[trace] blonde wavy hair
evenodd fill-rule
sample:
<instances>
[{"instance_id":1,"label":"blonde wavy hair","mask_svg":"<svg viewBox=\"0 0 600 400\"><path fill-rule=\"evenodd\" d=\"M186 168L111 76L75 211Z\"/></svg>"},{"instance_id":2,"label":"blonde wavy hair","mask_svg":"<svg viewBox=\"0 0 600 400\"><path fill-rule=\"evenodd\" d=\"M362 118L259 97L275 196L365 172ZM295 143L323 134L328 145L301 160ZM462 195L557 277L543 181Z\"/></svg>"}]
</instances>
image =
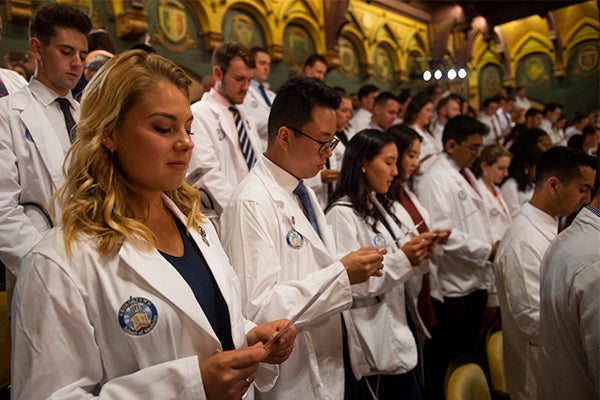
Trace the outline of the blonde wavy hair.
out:
<instances>
[{"instance_id":1,"label":"blonde wavy hair","mask_svg":"<svg viewBox=\"0 0 600 400\"><path fill-rule=\"evenodd\" d=\"M101 142L104 135L115 130L124 120L127 113L144 95L162 80L173 84L189 97L190 80L181 68L165 58L139 50L125 52L108 61L87 85L82 98L80 120L77 126L77 138L67 154L63 169L65 181L53 196L52 203L60 206L63 232L67 254L71 254L73 243L82 232L96 239L98 252L103 257L118 249L123 241L135 236L144 240L151 246L155 246L155 239L149 228L134 215L127 201L135 192L121 170L117 159ZM204 219L200 209L200 197L197 190L184 182L179 188L165 193L187 217L187 229L197 229Z\"/></svg>"}]
</instances>

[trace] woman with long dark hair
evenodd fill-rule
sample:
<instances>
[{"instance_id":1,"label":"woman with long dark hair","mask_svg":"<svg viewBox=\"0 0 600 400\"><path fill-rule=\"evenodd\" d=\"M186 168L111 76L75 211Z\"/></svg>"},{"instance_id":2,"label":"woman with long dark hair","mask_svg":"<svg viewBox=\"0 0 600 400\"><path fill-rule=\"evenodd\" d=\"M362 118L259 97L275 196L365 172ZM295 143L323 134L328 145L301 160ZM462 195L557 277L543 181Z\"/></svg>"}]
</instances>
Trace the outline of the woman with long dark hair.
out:
<instances>
[{"instance_id":1,"label":"woman with long dark hair","mask_svg":"<svg viewBox=\"0 0 600 400\"><path fill-rule=\"evenodd\" d=\"M432 99L426 93L421 93L413 97L406 110L404 124L415 130L422 138L420 161L421 163L419 173L425 172L433 163L439 153L443 150L442 143L435 139L429 128L434 110L434 104Z\"/></svg>"},{"instance_id":2,"label":"woman with long dark hair","mask_svg":"<svg viewBox=\"0 0 600 400\"><path fill-rule=\"evenodd\" d=\"M432 241L435 235L429 232L416 235L411 228L402 224L392 212L392 200L385 195L397 174L396 164L398 153L394 139L386 133L374 130L363 130L351 139L345 153L337 187L326 211L327 220L336 232L336 244L339 251L362 246L377 246L387 250L384 260L383 278L352 286L354 301L351 310L344 312L344 320L346 324L349 361L347 365L346 386L347 399L396 399L399 395L408 399L421 399L420 390L413 371L417 363L417 345L410 327L406 311L404 283L412 276L414 266L418 265L432 254Z\"/></svg>"}]
</instances>

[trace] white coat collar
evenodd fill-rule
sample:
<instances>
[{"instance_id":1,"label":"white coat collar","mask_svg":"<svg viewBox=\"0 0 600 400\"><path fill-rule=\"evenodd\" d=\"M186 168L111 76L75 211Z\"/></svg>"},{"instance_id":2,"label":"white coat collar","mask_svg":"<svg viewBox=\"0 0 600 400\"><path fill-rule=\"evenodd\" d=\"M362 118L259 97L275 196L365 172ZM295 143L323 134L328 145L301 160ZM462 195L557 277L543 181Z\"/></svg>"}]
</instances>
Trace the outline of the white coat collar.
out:
<instances>
[{"instance_id":1,"label":"white coat collar","mask_svg":"<svg viewBox=\"0 0 600 400\"><path fill-rule=\"evenodd\" d=\"M447 153L443 152L442 157L438 157L436 161L441 163L450 176L462 190L466 192L478 205L481 210L484 210L483 198L476 190L473 186L472 187L461 174L458 165L451 159ZM469 175L473 183L476 185L477 178L474 175L469 168L465 168L465 173Z\"/></svg>"},{"instance_id":2,"label":"white coat collar","mask_svg":"<svg viewBox=\"0 0 600 400\"><path fill-rule=\"evenodd\" d=\"M9 99L12 109L18 112L19 118L26 127L26 131L22 133L25 137L30 137L38 150L56 188L63 182L62 170L62 166L64 159L64 151L56 133L49 134L48 131L53 129L40 104L33 96L28 85L24 87L12 94Z\"/></svg>"},{"instance_id":3,"label":"white coat collar","mask_svg":"<svg viewBox=\"0 0 600 400\"><path fill-rule=\"evenodd\" d=\"M205 331L209 333L203 340L213 340L215 349L222 349L220 343L192 290L183 278L167 260L154 248L143 249L135 240L126 240L121 247L117 256L132 269L139 277L145 281L159 293L169 302L196 323L199 328L198 332ZM220 254L222 250L217 237L210 223L201 225L207 235L208 245L202 240L202 236L195 229L190 232L191 237L198 246L211 270L231 314L233 309L230 301L233 297L231 290L232 286L226 269L231 267L225 264L227 258ZM164 203L182 223L186 224L186 218L169 198L163 196ZM167 275L162 272L168 269L173 270L168 279L164 279ZM244 344L235 343L236 347ZM232 314L230 318L236 318Z\"/></svg>"},{"instance_id":4,"label":"white coat collar","mask_svg":"<svg viewBox=\"0 0 600 400\"><path fill-rule=\"evenodd\" d=\"M298 184L298 179L272 162L263 154L258 160L253 170L266 188L268 186L268 192L274 203L279 207L285 218L289 221L290 229L293 228L297 231L307 240L311 243L314 248L326 254L329 259L335 252L334 240L323 213L320 209L318 201L313 191L307 186L307 191L310 197L315 213L321 236L320 237L312 226L302 210L293 192Z\"/></svg>"},{"instance_id":5,"label":"white coat collar","mask_svg":"<svg viewBox=\"0 0 600 400\"><path fill-rule=\"evenodd\" d=\"M558 232L558 226L559 222L558 219L535 207L529 202L522 204L521 213L532 225L534 227L550 242L554 239Z\"/></svg>"}]
</instances>

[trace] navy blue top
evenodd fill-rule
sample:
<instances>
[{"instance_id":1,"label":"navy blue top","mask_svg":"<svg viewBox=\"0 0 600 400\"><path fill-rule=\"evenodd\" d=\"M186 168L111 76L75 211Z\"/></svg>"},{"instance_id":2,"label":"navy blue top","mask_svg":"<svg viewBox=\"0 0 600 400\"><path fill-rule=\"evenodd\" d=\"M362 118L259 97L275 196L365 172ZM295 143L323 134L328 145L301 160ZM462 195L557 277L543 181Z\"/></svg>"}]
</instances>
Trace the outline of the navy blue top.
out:
<instances>
[{"instance_id":1,"label":"navy blue top","mask_svg":"<svg viewBox=\"0 0 600 400\"><path fill-rule=\"evenodd\" d=\"M197 300L204 312L220 342L224 351L235 349L232 337L230 316L227 305L209 266L197 245L187 233L184 225L178 220L176 220L178 230L182 238L184 247L184 255L181 257L176 257L160 251L164 258L171 263L184 279L192 290Z\"/></svg>"}]
</instances>

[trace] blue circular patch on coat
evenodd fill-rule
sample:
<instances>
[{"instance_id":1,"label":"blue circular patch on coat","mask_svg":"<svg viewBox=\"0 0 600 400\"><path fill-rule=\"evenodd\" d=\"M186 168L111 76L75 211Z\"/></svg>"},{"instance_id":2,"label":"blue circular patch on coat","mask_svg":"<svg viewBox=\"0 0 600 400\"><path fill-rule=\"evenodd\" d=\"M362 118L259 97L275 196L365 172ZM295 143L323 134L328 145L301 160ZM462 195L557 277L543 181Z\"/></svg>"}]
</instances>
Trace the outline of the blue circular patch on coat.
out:
<instances>
[{"instance_id":1,"label":"blue circular patch on coat","mask_svg":"<svg viewBox=\"0 0 600 400\"><path fill-rule=\"evenodd\" d=\"M125 332L131 335L138 336L144 335L150 332L156 325L158 316L155 305L148 299L141 297L130 297L121 307L119 310L118 317L120 325Z\"/></svg>"},{"instance_id":2,"label":"blue circular patch on coat","mask_svg":"<svg viewBox=\"0 0 600 400\"><path fill-rule=\"evenodd\" d=\"M458 193L458 198L461 200L465 200L467 199L467 195L465 191L464 190L460 190Z\"/></svg>"}]
</instances>

